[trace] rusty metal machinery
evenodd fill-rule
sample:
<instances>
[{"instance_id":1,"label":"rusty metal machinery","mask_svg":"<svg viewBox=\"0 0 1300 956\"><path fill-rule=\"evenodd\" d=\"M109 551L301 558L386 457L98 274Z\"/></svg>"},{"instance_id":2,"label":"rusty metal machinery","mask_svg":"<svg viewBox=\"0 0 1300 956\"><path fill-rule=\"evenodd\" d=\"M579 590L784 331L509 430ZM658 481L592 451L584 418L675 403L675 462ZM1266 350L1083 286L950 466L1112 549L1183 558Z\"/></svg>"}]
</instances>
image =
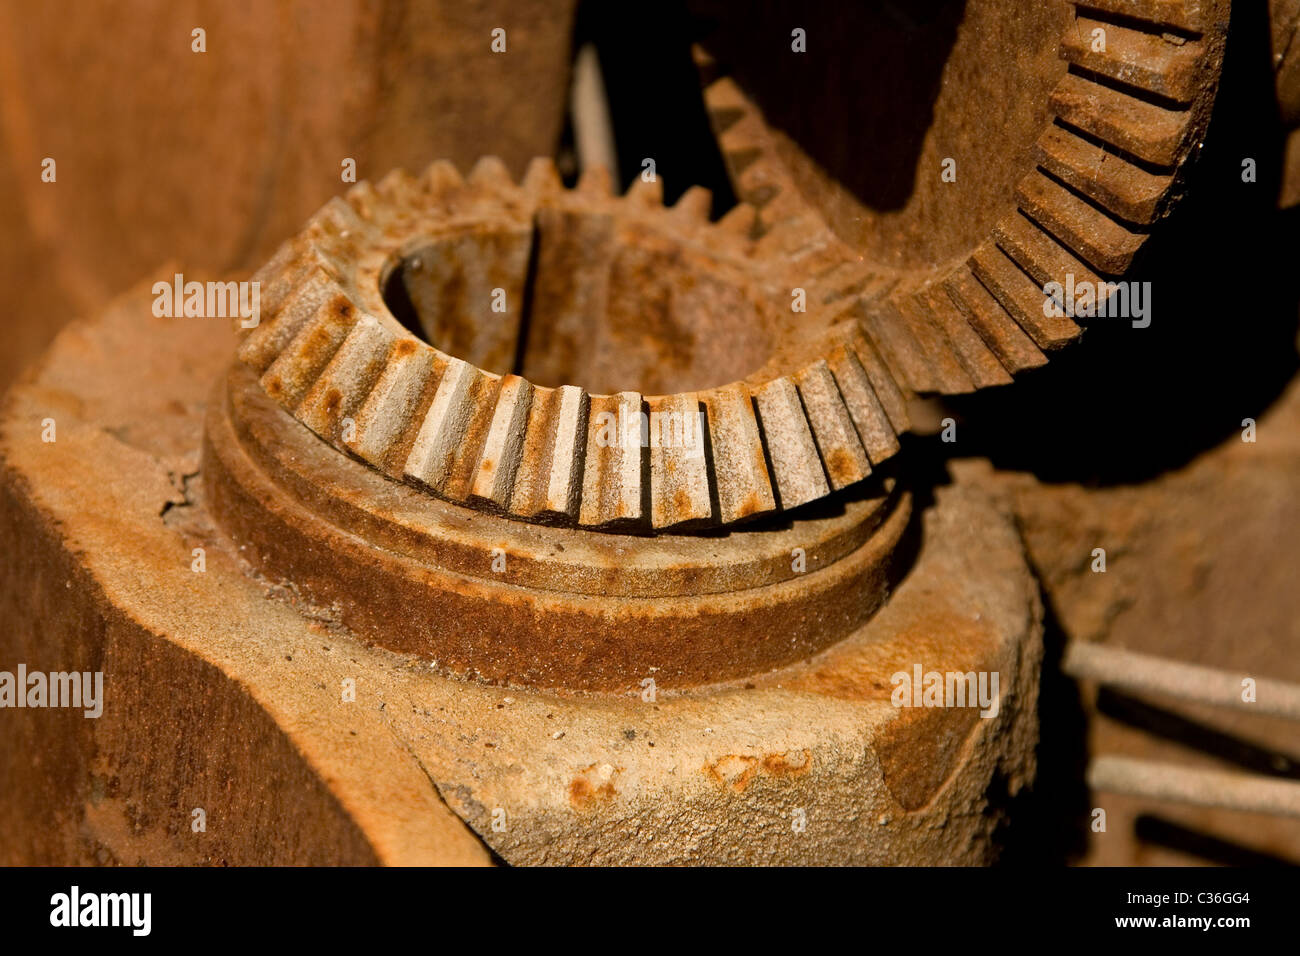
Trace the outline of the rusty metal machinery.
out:
<instances>
[{"instance_id":1,"label":"rusty metal machinery","mask_svg":"<svg viewBox=\"0 0 1300 956\"><path fill-rule=\"evenodd\" d=\"M132 715L118 711L62 748L77 773L68 798L37 787L17 819L65 818L22 844L29 859L278 862L504 862L989 863L998 856L997 832L1034 774L1043 609L1007 503L970 467L936 492L906 468L918 399L1005 385L1081 335L1081 323L1051 311L1053 283L1108 292L1174 202L1209 121L1226 37L1228 5L1194 0L1094 0L1008 12L1006 3L973 2L953 21L945 7L907 32L949 50L928 82L931 115L907 201L883 208L841 173L845 157L812 156L738 47L697 52L710 119L741 203L712 223L709 192L692 188L669 207L654 176L619 195L598 167L567 188L550 159L535 160L518 182L490 156L463 176L447 161L358 184L326 205L259 270L261 312L252 330L153 320L142 289L66 335L11 396L4 428L6 537L31 542L32 560L6 593L9 608L67 578L71 598L16 639L32 661L65 653L155 675L131 680ZM898 673L997 675L983 706L897 706ZM201 800L242 828L195 838L169 809ZM125 742L142 737L157 753L143 769ZM975 122L989 100L1005 104L1006 122ZM57 408L58 442L32 438ZM129 398L120 391L144 360L150 373ZM978 188L954 188L984 169Z\"/></svg>"}]
</instances>

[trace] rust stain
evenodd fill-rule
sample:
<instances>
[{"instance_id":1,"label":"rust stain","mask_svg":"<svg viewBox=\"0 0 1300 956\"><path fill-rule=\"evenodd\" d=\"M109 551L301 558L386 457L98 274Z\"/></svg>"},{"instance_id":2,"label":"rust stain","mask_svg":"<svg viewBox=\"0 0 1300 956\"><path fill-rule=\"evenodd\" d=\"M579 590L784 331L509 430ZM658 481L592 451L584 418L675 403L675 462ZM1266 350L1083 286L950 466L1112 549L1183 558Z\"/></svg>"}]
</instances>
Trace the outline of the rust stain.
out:
<instances>
[{"instance_id":1,"label":"rust stain","mask_svg":"<svg viewBox=\"0 0 1300 956\"><path fill-rule=\"evenodd\" d=\"M762 774L777 778L792 778L801 776L809 771L812 765L812 754L809 749L769 754L761 758L749 755L727 754L702 768L704 773L720 786L728 787L736 793L743 793L757 775Z\"/></svg>"},{"instance_id":2,"label":"rust stain","mask_svg":"<svg viewBox=\"0 0 1300 956\"><path fill-rule=\"evenodd\" d=\"M898 717L885 727L877 743L883 779L893 795L906 810L915 811L927 805L940 791L955 770L966 743L979 721L978 712L972 708L935 708L931 709L900 709Z\"/></svg>"},{"instance_id":3,"label":"rust stain","mask_svg":"<svg viewBox=\"0 0 1300 956\"><path fill-rule=\"evenodd\" d=\"M836 485L842 485L853 481L860 477L855 460L841 447L836 447L829 450L824 459L826 467Z\"/></svg>"},{"instance_id":4,"label":"rust stain","mask_svg":"<svg viewBox=\"0 0 1300 956\"><path fill-rule=\"evenodd\" d=\"M326 350L330 348L333 340L330 330L323 326L317 326L311 333L303 347L302 355L304 359L314 362L318 362L326 358Z\"/></svg>"},{"instance_id":5,"label":"rust stain","mask_svg":"<svg viewBox=\"0 0 1300 956\"><path fill-rule=\"evenodd\" d=\"M812 766L812 754L810 750L805 749L799 752L788 752L781 754L772 753L762 759L762 767L764 772L775 777L794 777L803 776ZM792 756L798 759L792 760Z\"/></svg>"},{"instance_id":6,"label":"rust stain","mask_svg":"<svg viewBox=\"0 0 1300 956\"><path fill-rule=\"evenodd\" d=\"M759 759L752 756L728 754L703 768L704 772L721 786L728 786L737 793L742 793L747 787L758 769Z\"/></svg>"},{"instance_id":7,"label":"rust stain","mask_svg":"<svg viewBox=\"0 0 1300 956\"><path fill-rule=\"evenodd\" d=\"M569 801L575 810L585 811L611 800L618 794L613 781L621 768L609 768L607 778L598 768L598 764L592 763L573 778L568 788Z\"/></svg>"}]
</instances>

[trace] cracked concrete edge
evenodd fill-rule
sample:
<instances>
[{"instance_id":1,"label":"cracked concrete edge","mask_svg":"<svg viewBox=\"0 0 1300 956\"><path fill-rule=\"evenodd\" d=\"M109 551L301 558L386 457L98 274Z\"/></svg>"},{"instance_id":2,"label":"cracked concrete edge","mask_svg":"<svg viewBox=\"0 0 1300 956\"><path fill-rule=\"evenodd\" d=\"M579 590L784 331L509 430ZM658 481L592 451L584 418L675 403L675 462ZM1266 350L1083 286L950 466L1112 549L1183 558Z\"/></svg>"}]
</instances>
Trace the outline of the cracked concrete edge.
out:
<instances>
[{"instance_id":1,"label":"cracked concrete edge","mask_svg":"<svg viewBox=\"0 0 1300 956\"><path fill-rule=\"evenodd\" d=\"M60 711L9 710L3 716L9 726L25 721L0 753L10 775L30 785L17 815L13 794L0 805L15 863L37 849L40 862L136 861L274 863L487 864L491 857L473 834L447 809L413 754L387 729L382 708L366 707L363 687L355 704L340 703L342 679L359 675L349 656L358 649L276 601L268 601L200 527L178 534L158 513L178 493L169 475L193 470L164 435L189 415L166 417L172 402L198 408L211 377L181 363L167 375L167 363L134 380L136 393L102 403L85 401L97 393L93 370L75 361L94 345L112 347L113 314L151 315L142 288L119 299L102 320L75 324L62 333L45 361L15 385L8 396L0 445L3 462L3 602L16 626L5 635L5 664L105 670L105 715L67 728ZM157 398L157 431L138 447L126 444L113 414L147 406ZM186 329L190 347L230 355L234 339L219 322ZM24 741L45 747L62 739L64 766L32 775ZM67 600L24 615L22 606L62 577ZM81 832L82 840L39 848L21 834L46 828L48 833ZM189 802L201 807L208 800L208 833L191 834ZM315 642L306 669L279 666L307 641ZM191 571L192 547L206 548L207 572ZM41 421L56 418L56 442L40 442ZM100 798L115 795L116 814ZM114 697L132 711L114 710Z\"/></svg>"},{"instance_id":2,"label":"cracked concrete edge","mask_svg":"<svg viewBox=\"0 0 1300 956\"><path fill-rule=\"evenodd\" d=\"M589 699L580 707L555 698L489 688L466 688L461 697L483 697L456 715L451 705L394 713L435 774L446 800L507 862L542 865L574 861L671 865L829 862L922 865L987 863L1003 807L989 805L990 786L997 777L1011 796L1033 780L1042 610L1005 509L977 489L941 489L939 505L924 517L932 544L914 573L870 626L808 662L731 685L661 696L654 704L626 698ZM985 721L954 711L900 711L890 706L888 674L916 659L936 669L997 669L1003 676L1001 717ZM790 825L799 809L806 828L796 836ZM501 830L492 827L494 811L505 811ZM969 564L986 569L972 580Z\"/></svg>"}]
</instances>

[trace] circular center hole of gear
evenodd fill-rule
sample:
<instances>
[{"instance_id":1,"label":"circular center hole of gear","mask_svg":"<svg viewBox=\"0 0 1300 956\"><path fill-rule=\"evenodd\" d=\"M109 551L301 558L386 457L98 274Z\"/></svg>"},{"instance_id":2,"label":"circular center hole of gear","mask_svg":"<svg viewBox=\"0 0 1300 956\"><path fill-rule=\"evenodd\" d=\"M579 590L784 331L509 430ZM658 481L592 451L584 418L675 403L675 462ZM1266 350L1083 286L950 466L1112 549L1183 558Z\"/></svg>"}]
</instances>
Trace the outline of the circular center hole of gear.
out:
<instances>
[{"instance_id":1,"label":"circular center hole of gear","mask_svg":"<svg viewBox=\"0 0 1300 956\"><path fill-rule=\"evenodd\" d=\"M781 318L775 307L745 287L743 272L704 247L658 234L637 221L624 222L608 214L542 213L532 229L476 230L418 243L387 270L382 296L391 313L407 328L442 351L496 374L514 372L541 386L579 385L596 394L633 390L649 395L701 390L744 378L770 360Z\"/></svg>"}]
</instances>

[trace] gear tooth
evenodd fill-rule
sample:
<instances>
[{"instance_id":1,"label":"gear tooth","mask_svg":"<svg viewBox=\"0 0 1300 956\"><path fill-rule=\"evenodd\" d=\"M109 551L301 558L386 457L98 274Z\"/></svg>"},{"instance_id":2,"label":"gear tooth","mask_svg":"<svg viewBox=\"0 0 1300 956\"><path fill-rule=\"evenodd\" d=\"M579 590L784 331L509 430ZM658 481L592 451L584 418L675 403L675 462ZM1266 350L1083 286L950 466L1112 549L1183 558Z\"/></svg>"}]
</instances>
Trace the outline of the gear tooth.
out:
<instances>
[{"instance_id":1,"label":"gear tooth","mask_svg":"<svg viewBox=\"0 0 1300 956\"><path fill-rule=\"evenodd\" d=\"M781 377L770 381L754 392L759 426L771 466L778 503L782 510L789 510L828 494L829 488L809 423L793 379Z\"/></svg>"},{"instance_id":2,"label":"gear tooth","mask_svg":"<svg viewBox=\"0 0 1300 956\"><path fill-rule=\"evenodd\" d=\"M693 43L690 49L693 64L701 77L702 83L706 85L716 79L717 62L713 55L698 43Z\"/></svg>"},{"instance_id":3,"label":"gear tooth","mask_svg":"<svg viewBox=\"0 0 1300 956\"><path fill-rule=\"evenodd\" d=\"M818 360L798 372L793 378L810 424L818 453L832 489L838 490L865 478L872 470L868 457L826 360Z\"/></svg>"},{"instance_id":4,"label":"gear tooth","mask_svg":"<svg viewBox=\"0 0 1300 956\"><path fill-rule=\"evenodd\" d=\"M463 188L465 184L462 176L453 163L442 158L432 163L427 167L422 175L423 182L430 196L435 199L440 199Z\"/></svg>"},{"instance_id":5,"label":"gear tooth","mask_svg":"<svg viewBox=\"0 0 1300 956\"><path fill-rule=\"evenodd\" d=\"M576 186L576 192L591 197L611 197L613 193L613 181L611 172L603 164L593 164L582 171Z\"/></svg>"},{"instance_id":6,"label":"gear tooth","mask_svg":"<svg viewBox=\"0 0 1300 956\"><path fill-rule=\"evenodd\" d=\"M1035 171L1024 178L1017 188L1017 198L1021 209L1046 230L1103 273L1117 275L1126 272L1146 238L1146 234L1135 232L1116 221L1041 172Z\"/></svg>"},{"instance_id":7,"label":"gear tooth","mask_svg":"<svg viewBox=\"0 0 1300 956\"><path fill-rule=\"evenodd\" d=\"M272 317L278 314L285 300L303 281L318 272L331 278L337 278L339 271L336 263L319 246L316 240L298 236L279 247L273 257L251 277L259 286L259 310L261 316ZM255 331L250 334L250 339L266 334ZM259 329L269 322L259 321Z\"/></svg>"},{"instance_id":8,"label":"gear tooth","mask_svg":"<svg viewBox=\"0 0 1300 956\"><path fill-rule=\"evenodd\" d=\"M477 161L472 169L468 178L468 182L473 185L509 192L515 188L515 184L508 169L505 164L498 156L484 156Z\"/></svg>"},{"instance_id":9,"label":"gear tooth","mask_svg":"<svg viewBox=\"0 0 1300 956\"><path fill-rule=\"evenodd\" d=\"M1035 222L1018 210L1002 220L994 227L994 239L999 247L1041 286L1053 281L1065 285L1071 275L1075 284L1085 281L1095 284L1099 281L1095 273Z\"/></svg>"},{"instance_id":10,"label":"gear tooth","mask_svg":"<svg viewBox=\"0 0 1300 956\"><path fill-rule=\"evenodd\" d=\"M361 217L356 210L339 196L334 196L309 219L304 232L311 235L333 247L340 244L346 247L360 237L373 232L373 226Z\"/></svg>"},{"instance_id":11,"label":"gear tooth","mask_svg":"<svg viewBox=\"0 0 1300 956\"><path fill-rule=\"evenodd\" d=\"M728 524L774 511L776 504L751 395L747 387L740 383L708 390L700 396L707 410L713 480L721 522Z\"/></svg>"},{"instance_id":12,"label":"gear tooth","mask_svg":"<svg viewBox=\"0 0 1300 956\"><path fill-rule=\"evenodd\" d=\"M932 287L916 292L915 300L919 308L941 333L955 358L976 388L981 388L1010 384L1012 380L1008 372L966 321L964 316L939 287Z\"/></svg>"},{"instance_id":13,"label":"gear tooth","mask_svg":"<svg viewBox=\"0 0 1300 956\"><path fill-rule=\"evenodd\" d=\"M720 139L741 120L755 113L753 105L731 76L723 76L706 86L703 91L703 97L708 115L716 137Z\"/></svg>"},{"instance_id":14,"label":"gear tooth","mask_svg":"<svg viewBox=\"0 0 1300 956\"><path fill-rule=\"evenodd\" d=\"M470 364L450 357L446 368L408 456L403 476L430 489L441 497L455 501L463 501L468 492L468 479L487 429L495 403L487 400L498 380Z\"/></svg>"},{"instance_id":15,"label":"gear tooth","mask_svg":"<svg viewBox=\"0 0 1300 956\"><path fill-rule=\"evenodd\" d=\"M376 191L384 200L392 212L403 211L418 207L421 192L419 183L407 170L396 168L386 173L375 186Z\"/></svg>"},{"instance_id":16,"label":"gear tooth","mask_svg":"<svg viewBox=\"0 0 1300 956\"><path fill-rule=\"evenodd\" d=\"M625 200L650 208L660 208L663 204L663 189L662 182L656 174L648 181L639 175L634 178L625 195Z\"/></svg>"},{"instance_id":17,"label":"gear tooth","mask_svg":"<svg viewBox=\"0 0 1300 956\"><path fill-rule=\"evenodd\" d=\"M1066 31L1061 44L1061 54L1069 63L1093 73L1181 104L1190 104L1201 90L1204 42L1182 38L1173 43L1154 28L1147 32L1112 22L1106 22L1080 14ZM1093 40L1099 29L1104 41L1099 50Z\"/></svg>"},{"instance_id":18,"label":"gear tooth","mask_svg":"<svg viewBox=\"0 0 1300 956\"><path fill-rule=\"evenodd\" d=\"M713 517L708 464L705 453L705 440L699 400L695 393L679 393L674 395L648 399L649 420L650 494L651 525L655 528L694 526L709 523Z\"/></svg>"},{"instance_id":19,"label":"gear tooth","mask_svg":"<svg viewBox=\"0 0 1300 956\"><path fill-rule=\"evenodd\" d=\"M1102 206L1119 219L1139 225L1149 225L1162 216L1171 198L1170 192L1174 179L1173 173L1151 172L1059 125L1051 125L1039 138L1035 147L1035 161L1054 177Z\"/></svg>"},{"instance_id":20,"label":"gear tooth","mask_svg":"<svg viewBox=\"0 0 1300 956\"><path fill-rule=\"evenodd\" d=\"M474 475L470 496L489 505L494 510L505 511L509 510L516 477L524 448L524 441L533 399L534 388L530 383L516 375L507 375L502 380L491 422Z\"/></svg>"},{"instance_id":21,"label":"gear tooth","mask_svg":"<svg viewBox=\"0 0 1300 956\"><path fill-rule=\"evenodd\" d=\"M849 344L868 377L870 383L895 432L901 435L910 429L911 425L907 411L906 398L878 351L865 334L860 331L851 336Z\"/></svg>"},{"instance_id":22,"label":"gear tooth","mask_svg":"<svg viewBox=\"0 0 1300 956\"><path fill-rule=\"evenodd\" d=\"M282 295L277 289L263 299L269 320L263 318L240 347L239 358L260 374L264 373L300 331L328 301L347 300L344 291L337 281L324 270L309 263L304 270L286 278L293 283ZM278 297L278 302L267 301Z\"/></svg>"},{"instance_id":23,"label":"gear tooth","mask_svg":"<svg viewBox=\"0 0 1300 956\"><path fill-rule=\"evenodd\" d=\"M585 391L575 386L564 386L558 389L558 402L555 417L556 427L547 481L544 511L576 517L582 492L590 403L589 397Z\"/></svg>"},{"instance_id":24,"label":"gear tooth","mask_svg":"<svg viewBox=\"0 0 1300 956\"><path fill-rule=\"evenodd\" d=\"M355 211L360 218L369 223L380 224L386 219L386 204L383 198L377 191L374 185L367 180L363 180L350 187L345 195L345 200Z\"/></svg>"},{"instance_id":25,"label":"gear tooth","mask_svg":"<svg viewBox=\"0 0 1300 956\"><path fill-rule=\"evenodd\" d=\"M790 264L796 268L804 269L800 261L828 254L835 260L843 259L836 243L828 242L829 236L824 224L801 204L798 214L785 218L773 218L764 213L768 228L757 241L754 254L763 257L771 257Z\"/></svg>"},{"instance_id":26,"label":"gear tooth","mask_svg":"<svg viewBox=\"0 0 1300 956\"><path fill-rule=\"evenodd\" d=\"M535 157L529 163L522 182L524 190L537 199L548 198L563 192L563 182L553 159L549 157Z\"/></svg>"},{"instance_id":27,"label":"gear tooth","mask_svg":"<svg viewBox=\"0 0 1300 956\"><path fill-rule=\"evenodd\" d=\"M820 296L819 302L825 305L846 301L862 292L874 276L870 269L860 260L841 260L828 268L814 274L809 290L809 297Z\"/></svg>"},{"instance_id":28,"label":"gear tooth","mask_svg":"<svg viewBox=\"0 0 1300 956\"><path fill-rule=\"evenodd\" d=\"M265 287L292 274L300 262L305 248L311 244L301 237L295 237L280 244L270 259L253 273L251 280L258 283L260 288L260 301L264 305L267 293Z\"/></svg>"},{"instance_id":29,"label":"gear tooth","mask_svg":"<svg viewBox=\"0 0 1300 956\"><path fill-rule=\"evenodd\" d=\"M432 383L437 382L446 363L434 349L408 336L397 338L378 377L355 415L356 427L354 435L342 442L348 451L392 477L400 479L417 423L423 420L433 396Z\"/></svg>"},{"instance_id":30,"label":"gear tooth","mask_svg":"<svg viewBox=\"0 0 1300 956\"><path fill-rule=\"evenodd\" d=\"M643 523L644 517L642 503L642 444L640 439L641 397L636 391L624 391L615 395L590 396L589 431L597 430L596 436L587 440L581 499L578 518L579 525L591 527L620 526ZM613 442L602 438L600 434L611 426L615 433ZM613 417L598 424L605 414Z\"/></svg>"},{"instance_id":31,"label":"gear tooth","mask_svg":"<svg viewBox=\"0 0 1300 956\"><path fill-rule=\"evenodd\" d=\"M1014 374L1046 364L1047 358L996 299L975 277L967 267L961 267L945 281L945 287L954 304L962 311L967 320L1010 373Z\"/></svg>"},{"instance_id":32,"label":"gear tooth","mask_svg":"<svg viewBox=\"0 0 1300 956\"><path fill-rule=\"evenodd\" d=\"M1066 74L1054 90L1049 101L1054 112L1062 121L1146 162L1165 167L1174 167L1184 160L1197 139L1191 135L1196 128L1194 112L1166 108L1140 99L1074 74Z\"/></svg>"},{"instance_id":33,"label":"gear tooth","mask_svg":"<svg viewBox=\"0 0 1300 956\"><path fill-rule=\"evenodd\" d=\"M1044 314L1044 305L1048 298L1041 287L998 248L990 243L983 243L968 261L972 272L1003 306L1020 327L1030 335L1038 347L1045 351L1059 348L1078 338L1082 330L1067 317L1049 317Z\"/></svg>"},{"instance_id":34,"label":"gear tooth","mask_svg":"<svg viewBox=\"0 0 1300 956\"><path fill-rule=\"evenodd\" d=\"M571 522L577 515L582 489L588 418L588 398L584 390L575 386L563 386L557 389L537 389L527 427L522 458L510 504L511 513L519 516L553 522Z\"/></svg>"},{"instance_id":35,"label":"gear tooth","mask_svg":"<svg viewBox=\"0 0 1300 956\"><path fill-rule=\"evenodd\" d=\"M351 416L362 403L386 361L395 337L377 318L363 314L352 328L297 407L295 416L322 438L337 444L342 419Z\"/></svg>"},{"instance_id":36,"label":"gear tooth","mask_svg":"<svg viewBox=\"0 0 1300 956\"><path fill-rule=\"evenodd\" d=\"M1189 32L1201 32L1207 25L1203 0L1087 0L1087 2L1076 4L1097 12L1120 16L1133 21L1144 21L1154 27L1165 26Z\"/></svg>"},{"instance_id":37,"label":"gear tooth","mask_svg":"<svg viewBox=\"0 0 1300 956\"><path fill-rule=\"evenodd\" d=\"M722 76L706 87L703 94L706 105L709 110L728 107L737 108L748 105L748 100L734 79L729 76Z\"/></svg>"},{"instance_id":38,"label":"gear tooth","mask_svg":"<svg viewBox=\"0 0 1300 956\"><path fill-rule=\"evenodd\" d=\"M747 203L740 203L723 215L716 224L719 231L732 236L741 238L747 241L754 239L758 217L756 209Z\"/></svg>"},{"instance_id":39,"label":"gear tooth","mask_svg":"<svg viewBox=\"0 0 1300 956\"><path fill-rule=\"evenodd\" d=\"M846 345L840 345L830 352L827 364L862 445L871 463L877 465L899 452L900 445L892 425L872 386L869 378L856 354Z\"/></svg>"},{"instance_id":40,"label":"gear tooth","mask_svg":"<svg viewBox=\"0 0 1300 956\"><path fill-rule=\"evenodd\" d=\"M950 368L933 361L937 354L928 341L918 341L916 324L898 308L897 299L888 299L862 311L861 323L870 341L875 345L894 377L914 392L941 394L960 390L964 378L967 391L971 387L964 375L956 376Z\"/></svg>"},{"instance_id":41,"label":"gear tooth","mask_svg":"<svg viewBox=\"0 0 1300 956\"><path fill-rule=\"evenodd\" d=\"M711 191L698 185L689 188L683 193L671 210L672 214L686 221L695 222L707 222L711 212L713 195Z\"/></svg>"},{"instance_id":42,"label":"gear tooth","mask_svg":"<svg viewBox=\"0 0 1300 956\"><path fill-rule=\"evenodd\" d=\"M265 392L287 410L294 411L306 392L336 352L356 321L356 307L346 295L341 292L323 302L263 373L260 381Z\"/></svg>"}]
</instances>

